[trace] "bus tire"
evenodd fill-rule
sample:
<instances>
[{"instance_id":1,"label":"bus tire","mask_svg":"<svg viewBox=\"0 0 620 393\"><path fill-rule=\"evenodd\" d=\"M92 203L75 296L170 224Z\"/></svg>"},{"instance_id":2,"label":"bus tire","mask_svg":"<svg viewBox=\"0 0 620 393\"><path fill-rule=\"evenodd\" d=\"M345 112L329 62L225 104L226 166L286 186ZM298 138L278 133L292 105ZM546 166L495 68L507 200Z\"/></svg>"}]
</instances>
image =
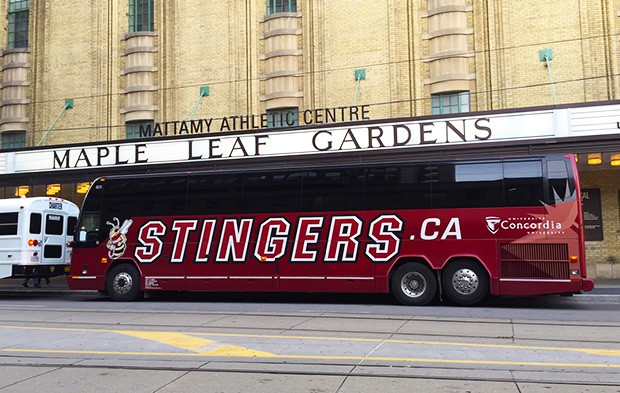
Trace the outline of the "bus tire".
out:
<instances>
[{"instance_id":1,"label":"bus tire","mask_svg":"<svg viewBox=\"0 0 620 393\"><path fill-rule=\"evenodd\" d=\"M486 297L489 291L489 277L485 269L479 263L468 260L456 260L448 265L444 270L442 279L443 289L446 295L453 301L459 305L473 305L479 302Z\"/></svg>"},{"instance_id":2,"label":"bus tire","mask_svg":"<svg viewBox=\"0 0 620 393\"><path fill-rule=\"evenodd\" d=\"M124 302L138 300L143 294L140 290L140 276L136 267L130 264L125 263L113 267L107 276L106 283L106 292L112 300Z\"/></svg>"},{"instance_id":3,"label":"bus tire","mask_svg":"<svg viewBox=\"0 0 620 393\"><path fill-rule=\"evenodd\" d=\"M435 297L437 290L437 282L434 274L430 268L423 264L418 262L411 262L398 267L391 278L391 291L394 297L401 303L405 305L416 306L422 306L428 304Z\"/></svg>"}]
</instances>

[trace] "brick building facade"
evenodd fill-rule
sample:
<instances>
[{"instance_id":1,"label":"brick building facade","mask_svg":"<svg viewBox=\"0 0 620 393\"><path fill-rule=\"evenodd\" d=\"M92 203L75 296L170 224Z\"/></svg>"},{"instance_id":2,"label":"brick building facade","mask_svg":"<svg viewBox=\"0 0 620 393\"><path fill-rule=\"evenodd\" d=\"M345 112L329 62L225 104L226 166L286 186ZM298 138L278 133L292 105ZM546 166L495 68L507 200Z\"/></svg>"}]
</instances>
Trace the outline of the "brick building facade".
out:
<instances>
[{"instance_id":1,"label":"brick building facade","mask_svg":"<svg viewBox=\"0 0 620 393\"><path fill-rule=\"evenodd\" d=\"M0 134L3 149L116 140L139 137L140 126L191 119L271 114L268 126L278 126L289 121L300 125L305 110L365 105L372 120L437 114L510 109L546 105L620 100L618 52L620 0L559 0L548 2L529 0L405 0L361 1L267 0L208 2L198 1L122 0L81 4L66 1L8 0L0 3L2 53L2 77L0 111ZM620 145L612 146L601 152L603 162L591 166L581 153L582 188L600 189L604 240L587 242L591 275L620 278L620 168L609 165L613 155L620 152ZM45 185L32 185L32 193L45 193ZM72 200L81 197L68 189L64 195ZM4 189L4 197L13 196L14 185ZM312 124L327 120L322 116L310 116Z\"/></svg>"}]
</instances>

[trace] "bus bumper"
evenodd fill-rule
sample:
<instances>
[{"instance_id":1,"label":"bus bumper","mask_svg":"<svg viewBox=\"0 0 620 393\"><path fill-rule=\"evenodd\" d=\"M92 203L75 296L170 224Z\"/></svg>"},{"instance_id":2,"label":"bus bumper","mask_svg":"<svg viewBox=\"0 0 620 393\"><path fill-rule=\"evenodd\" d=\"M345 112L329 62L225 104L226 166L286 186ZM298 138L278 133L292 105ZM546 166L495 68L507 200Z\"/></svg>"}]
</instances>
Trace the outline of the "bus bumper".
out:
<instances>
[{"instance_id":1,"label":"bus bumper","mask_svg":"<svg viewBox=\"0 0 620 393\"><path fill-rule=\"evenodd\" d=\"M582 290L586 292L593 290L594 286L594 283L592 279L583 278L582 281Z\"/></svg>"},{"instance_id":2,"label":"bus bumper","mask_svg":"<svg viewBox=\"0 0 620 393\"><path fill-rule=\"evenodd\" d=\"M592 280L587 278L574 278L570 280L560 279L553 280L549 279L500 279L499 285L500 295L515 296L532 296L558 294L576 294L590 291L594 288L594 284Z\"/></svg>"},{"instance_id":3,"label":"bus bumper","mask_svg":"<svg viewBox=\"0 0 620 393\"><path fill-rule=\"evenodd\" d=\"M69 271L69 265L13 265L12 270L12 278L35 278L54 277L67 274Z\"/></svg>"}]
</instances>

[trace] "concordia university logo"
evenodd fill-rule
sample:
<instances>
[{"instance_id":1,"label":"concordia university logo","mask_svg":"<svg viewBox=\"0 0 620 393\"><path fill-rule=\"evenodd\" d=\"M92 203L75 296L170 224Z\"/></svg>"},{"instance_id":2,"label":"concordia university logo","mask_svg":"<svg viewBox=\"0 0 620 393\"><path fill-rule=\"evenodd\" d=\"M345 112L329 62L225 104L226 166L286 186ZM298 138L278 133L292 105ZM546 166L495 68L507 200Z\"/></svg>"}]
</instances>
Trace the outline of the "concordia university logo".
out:
<instances>
[{"instance_id":1,"label":"concordia university logo","mask_svg":"<svg viewBox=\"0 0 620 393\"><path fill-rule=\"evenodd\" d=\"M494 216L489 216L487 217L486 218L486 223L487 229L492 233L490 234L495 234L498 232L499 228L499 224L502 220L498 217Z\"/></svg>"}]
</instances>

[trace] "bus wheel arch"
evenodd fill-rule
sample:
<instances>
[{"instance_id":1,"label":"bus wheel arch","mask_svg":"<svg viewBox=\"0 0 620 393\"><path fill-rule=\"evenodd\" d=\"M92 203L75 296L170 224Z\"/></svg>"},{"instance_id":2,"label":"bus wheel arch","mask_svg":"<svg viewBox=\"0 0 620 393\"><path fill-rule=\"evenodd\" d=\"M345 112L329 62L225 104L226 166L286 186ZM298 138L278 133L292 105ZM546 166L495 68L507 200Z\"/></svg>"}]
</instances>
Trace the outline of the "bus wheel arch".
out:
<instances>
[{"instance_id":1,"label":"bus wheel arch","mask_svg":"<svg viewBox=\"0 0 620 393\"><path fill-rule=\"evenodd\" d=\"M108 296L115 301L132 301L141 299L144 294L140 289L141 277L140 271L133 262L123 260L116 263L107 270L105 281L105 289Z\"/></svg>"},{"instance_id":2,"label":"bus wheel arch","mask_svg":"<svg viewBox=\"0 0 620 393\"><path fill-rule=\"evenodd\" d=\"M392 269L389 277L390 291L397 300L404 305L419 306L425 305L432 301L437 295L438 282L437 277L430 265L424 259L406 259L398 262Z\"/></svg>"},{"instance_id":3,"label":"bus wheel arch","mask_svg":"<svg viewBox=\"0 0 620 393\"><path fill-rule=\"evenodd\" d=\"M454 302L459 305L467 306L476 304L482 300L489 294L490 288L490 275L486 268L478 259L470 257L459 257L451 260L445 265L441 272L442 280L442 293L446 295Z\"/></svg>"}]
</instances>

